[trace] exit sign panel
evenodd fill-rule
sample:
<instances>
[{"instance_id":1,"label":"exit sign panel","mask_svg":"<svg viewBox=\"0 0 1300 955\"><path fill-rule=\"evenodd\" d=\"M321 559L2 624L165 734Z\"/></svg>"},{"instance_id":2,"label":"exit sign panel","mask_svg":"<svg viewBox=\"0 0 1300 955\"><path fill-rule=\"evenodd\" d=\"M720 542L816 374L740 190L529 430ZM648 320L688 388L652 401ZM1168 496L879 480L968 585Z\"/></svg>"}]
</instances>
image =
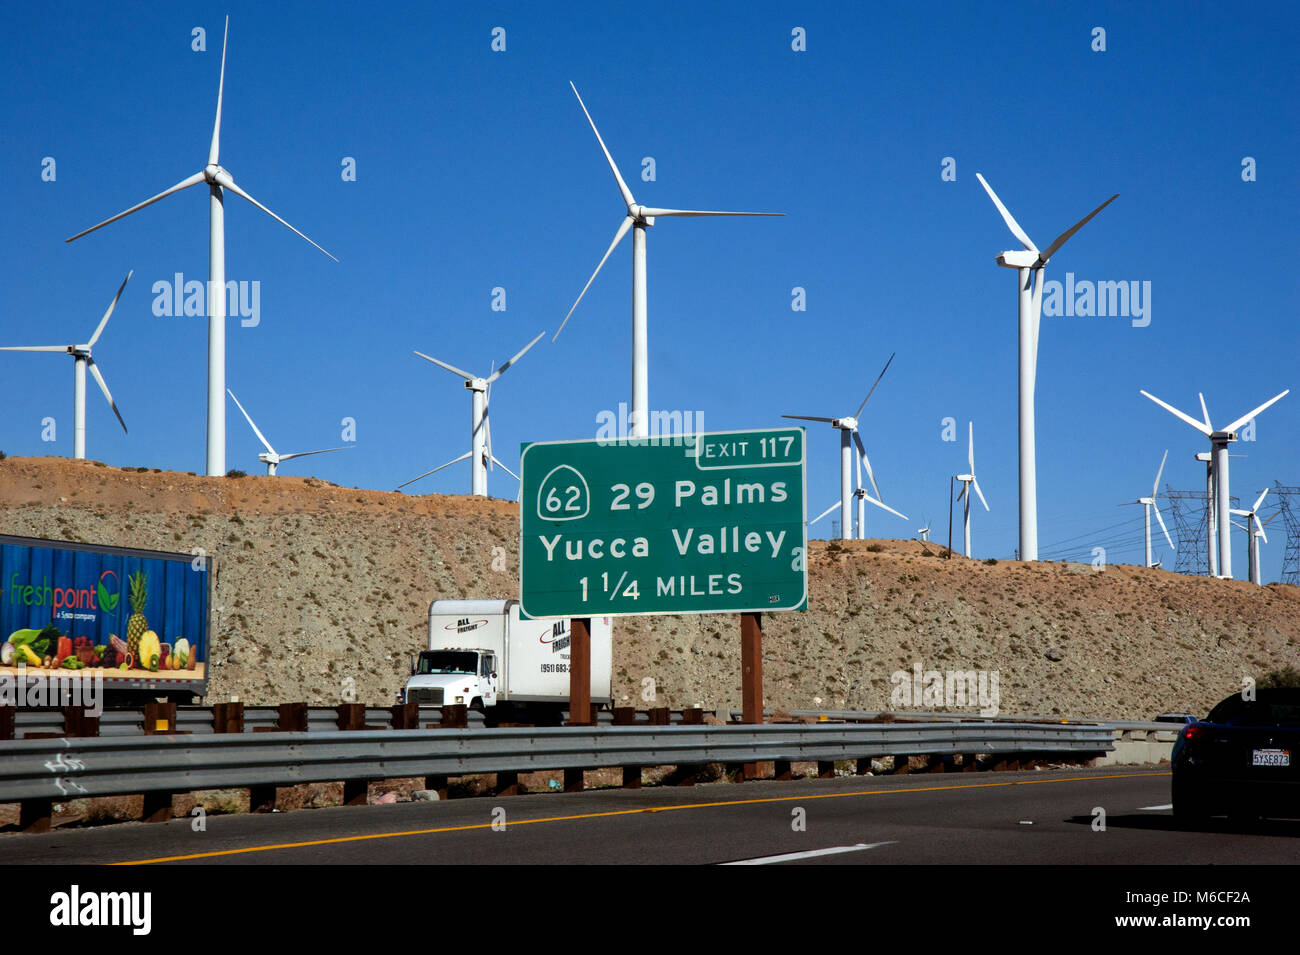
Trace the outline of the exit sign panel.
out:
<instances>
[{"instance_id":1,"label":"exit sign panel","mask_svg":"<svg viewBox=\"0 0 1300 955\"><path fill-rule=\"evenodd\" d=\"M805 439L802 427L653 438L532 443L521 452L521 604L529 616L572 616L744 612L806 609L807 602L805 468Z\"/></svg>"}]
</instances>

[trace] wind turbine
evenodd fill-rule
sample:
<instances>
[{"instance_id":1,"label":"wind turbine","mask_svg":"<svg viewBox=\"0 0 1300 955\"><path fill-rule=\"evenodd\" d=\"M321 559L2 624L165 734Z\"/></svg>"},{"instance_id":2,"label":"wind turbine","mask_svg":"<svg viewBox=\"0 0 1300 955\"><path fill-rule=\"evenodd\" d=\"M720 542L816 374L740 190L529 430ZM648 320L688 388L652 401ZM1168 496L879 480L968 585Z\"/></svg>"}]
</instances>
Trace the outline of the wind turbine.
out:
<instances>
[{"instance_id":1,"label":"wind turbine","mask_svg":"<svg viewBox=\"0 0 1300 955\"><path fill-rule=\"evenodd\" d=\"M855 479L856 485L854 494L857 504L857 539L866 539L866 503L869 502L907 521L907 516L887 505L877 498L870 495L862 484L862 466L865 461L870 475L870 466L865 454L865 450L861 448L859 440L859 454L855 461ZM872 478L873 488L875 485L874 478ZM875 490L879 496L878 486ZM855 430L854 437L858 438Z\"/></svg>"},{"instance_id":2,"label":"wind turbine","mask_svg":"<svg viewBox=\"0 0 1300 955\"><path fill-rule=\"evenodd\" d=\"M686 210L646 207L638 204L620 173L591 116L572 82L571 86L607 160L627 209L626 216L620 224L609 247L553 337L557 339L563 328L610 255L630 230L634 232L633 279L633 360L631 413L629 417L629 431L634 438L648 436L649 419L646 254L646 228L653 226L657 217L780 216L785 213L763 213Z\"/></svg>"},{"instance_id":3,"label":"wind turbine","mask_svg":"<svg viewBox=\"0 0 1300 955\"><path fill-rule=\"evenodd\" d=\"M133 269L127 275L87 343L47 346L8 346L0 349L16 351L58 353L74 356L74 459L85 459L85 410L86 374L87 368L95 379L126 434L127 428L104 379L92 356L92 348L102 334L114 310L127 283L133 274Z\"/></svg>"},{"instance_id":4,"label":"wind turbine","mask_svg":"<svg viewBox=\"0 0 1300 955\"><path fill-rule=\"evenodd\" d=\"M862 461L866 466L867 474L876 493L875 499L869 496L859 499L859 515L864 516L864 501L868 500L897 514L880 501L881 496L863 444L858 432L858 418L893 359L892 354L854 416L837 418L793 415L781 415L785 418L829 423L840 431L841 511L841 539L852 539L853 535L851 520L851 502L857 495L852 482L852 446L856 443ZM861 482L859 473L859 487Z\"/></svg>"},{"instance_id":5,"label":"wind turbine","mask_svg":"<svg viewBox=\"0 0 1300 955\"><path fill-rule=\"evenodd\" d=\"M467 458L472 458L472 476L471 493L476 496L487 497L487 471L494 464L501 466L507 473L519 480L518 476L491 453L489 408L491 385L545 335L543 331L516 354L485 377L473 375L458 368L417 351L414 354L463 378L465 388L472 392L472 450L465 453L398 486L399 489Z\"/></svg>"},{"instance_id":6,"label":"wind turbine","mask_svg":"<svg viewBox=\"0 0 1300 955\"><path fill-rule=\"evenodd\" d=\"M996 258L997 265L1018 270L1019 360L1019 552L1021 560L1036 561L1038 557L1036 490L1036 454L1034 397L1044 268L1052 256L1080 229L1119 195L1112 196L1052 242L1046 250L1040 252L981 175L977 173L977 178L995 205L1008 228L1024 247L1024 251L1006 251Z\"/></svg>"},{"instance_id":7,"label":"wind turbine","mask_svg":"<svg viewBox=\"0 0 1300 955\"><path fill-rule=\"evenodd\" d=\"M971 499L970 491L973 486L987 512L989 507L980 488L975 473L973 445L973 422L969 422L969 432L968 461L970 469L969 473L957 475L955 479L963 483L963 487L958 496L958 500L963 502L964 538L964 556L971 557L970 513Z\"/></svg>"},{"instance_id":8,"label":"wind turbine","mask_svg":"<svg viewBox=\"0 0 1300 955\"><path fill-rule=\"evenodd\" d=\"M1144 566L1148 568L1156 567L1156 563L1153 559L1151 532L1151 516L1153 511L1171 550L1176 549L1162 518L1155 499L1158 493L1158 486L1168 454L1166 449L1153 486L1152 492L1149 497L1142 497L1133 502L1144 506L1145 562Z\"/></svg>"},{"instance_id":9,"label":"wind turbine","mask_svg":"<svg viewBox=\"0 0 1300 955\"><path fill-rule=\"evenodd\" d=\"M210 477L226 474L225 360L226 280L225 259L224 192L229 191L246 200L278 221L332 259L336 258L238 186L226 169L219 165L219 151L228 22L227 16L223 45L216 113L207 164L204 168L162 192L67 239L71 242L173 194L201 183L206 183L210 194L209 279L206 298L209 321L206 472Z\"/></svg>"},{"instance_id":10,"label":"wind turbine","mask_svg":"<svg viewBox=\"0 0 1300 955\"><path fill-rule=\"evenodd\" d=\"M1261 537L1266 544L1267 540L1263 527L1268 521L1260 522L1258 515L1258 511L1270 489L1265 488L1249 510L1237 509L1232 509L1231 513L1248 519L1246 525L1237 525L1248 532L1248 557L1249 579L1252 584L1262 585L1259 556L1259 542Z\"/></svg>"},{"instance_id":11,"label":"wind turbine","mask_svg":"<svg viewBox=\"0 0 1300 955\"><path fill-rule=\"evenodd\" d=\"M1212 425L1203 396L1200 396L1204 420L1200 422L1142 389L1140 393L1188 424L1210 439L1212 459L1211 464L1214 489L1213 513L1218 517L1218 576L1231 578L1231 535L1223 525L1230 511L1228 445L1237 440L1236 429L1253 419L1260 413L1290 392L1288 388L1246 414L1233 421L1223 429L1216 430Z\"/></svg>"},{"instance_id":12,"label":"wind turbine","mask_svg":"<svg viewBox=\"0 0 1300 955\"><path fill-rule=\"evenodd\" d=\"M929 542L929 534L931 530L930 522L926 518L926 526L922 528L918 528L917 532L920 536L920 540L923 542Z\"/></svg>"},{"instance_id":13,"label":"wind turbine","mask_svg":"<svg viewBox=\"0 0 1300 955\"><path fill-rule=\"evenodd\" d=\"M316 454L349 449L354 445L304 452L298 452L283 454L277 453L253 421L251 417L233 393L227 388L227 392L243 414L255 434L266 449L266 452L259 453L258 458L267 465L267 476L276 476L279 463L295 458Z\"/></svg>"}]
</instances>

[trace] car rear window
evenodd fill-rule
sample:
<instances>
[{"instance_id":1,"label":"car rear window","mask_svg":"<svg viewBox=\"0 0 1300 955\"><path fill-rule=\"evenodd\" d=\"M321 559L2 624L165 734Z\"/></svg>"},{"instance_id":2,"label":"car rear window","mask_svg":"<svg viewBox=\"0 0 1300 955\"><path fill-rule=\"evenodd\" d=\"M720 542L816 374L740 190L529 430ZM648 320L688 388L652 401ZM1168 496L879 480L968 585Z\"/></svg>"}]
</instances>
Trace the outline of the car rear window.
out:
<instances>
[{"instance_id":1,"label":"car rear window","mask_svg":"<svg viewBox=\"0 0 1300 955\"><path fill-rule=\"evenodd\" d=\"M1256 700L1243 700L1239 694L1220 702L1208 716L1208 722L1232 725L1279 726L1300 726L1300 698L1289 695L1286 699L1269 698L1262 694Z\"/></svg>"}]
</instances>

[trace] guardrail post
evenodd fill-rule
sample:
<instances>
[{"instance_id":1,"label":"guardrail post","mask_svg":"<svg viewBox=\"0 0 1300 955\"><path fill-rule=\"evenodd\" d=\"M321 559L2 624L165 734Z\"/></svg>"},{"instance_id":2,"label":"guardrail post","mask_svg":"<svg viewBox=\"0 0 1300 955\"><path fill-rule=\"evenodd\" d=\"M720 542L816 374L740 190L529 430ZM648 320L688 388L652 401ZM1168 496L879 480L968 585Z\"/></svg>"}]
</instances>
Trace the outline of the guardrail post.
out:
<instances>
[{"instance_id":1,"label":"guardrail post","mask_svg":"<svg viewBox=\"0 0 1300 955\"><path fill-rule=\"evenodd\" d=\"M249 798L249 813L270 813L274 809L277 796L276 786L271 785L248 786Z\"/></svg>"},{"instance_id":2,"label":"guardrail post","mask_svg":"<svg viewBox=\"0 0 1300 955\"><path fill-rule=\"evenodd\" d=\"M834 761L820 760L817 763L818 779L830 779L835 777L835 770Z\"/></svg>"},{"instance_id":3,"label":"guardrail post","mask_svg":"<svg viewBox=\"0 0 1300 955\"><path fill-rule=\"evenodd\" d=\"M415 703L394 704L390 709L391 715L390 723L393 729L418 729L419 715L419 705Z\"/></svg>"},{"instance_id":4,"label":"guardrail post","mask_svg":"<svg viewBox=\"0 0 1300 955\"><path fill-rule=\"evenodd\" d=\"M569 667L570 683L570 719L567 725L576 726L590 726L595 725L592 719L590 691L591 687L591 655L590 618L571 618L570 625L570 663Z\"/></svg>"},{"instance_id":5,"label":"guardrail post","mask_svg":"<svg viewBox=\"0 0 1300 955\"><path fill-rule=\"evenodd\" d=\"M63 709L65 732L66 737L99 737L99 718L86 715L84 706L68 706Z\"/></svg>"},{"instance_id":6,"label":"guardrail post","mask_svg":"<svg viewBox=\"0 0 1300 955\"><path fill-rule=\"evenodd\" d=\"M17 706L9 705L4 706L0 706L0 740L11 740L15 739L16 715Z\"/></svg>"},{"instance_id":7,"label":"guardrail post","mask_svg":"<svg viewBox=\"0 0 1300 955\"><path fill-rule=\"evenodd\" d=\"M151 823L171 821L172 816L172 806L173 794L169 792L159 792L153 791L143 793L143 805L141 817L142 822Z\"/></svg>"},{"instance_id":8,"label":"guardrail post","mask_svg":"<svg viewBox=\"0 0 1300 955\"><path fill-rule=\"evenodd\" d=\"M977 754L970 753L961 755L961 772L973 772L978 771L978 765Z\"/></svg>"},{"instance_id":9,"label":"guardrail post","mask_svg":"<svg viewBox=\"0 0 1300 955\"><path fill-rule=\"evenodd\" d=\"M370 727L366 725L366 705L358 703L343 703L336 706L338 730L344 731L375 729L380 727Z\"/></svg>"},{"instance_id":10,"label":"guardrail post","mask_svg":"<svg viewBox=\"0 0 1300 955\"><path fill-rule=\"evenodd\" d=\"M626 789L638 789L642 788L642 766L624 766L622 769L622 786Z\"/></svg>"},{"instance_id":11,"label":"guardrail post","mask_svg":"<svg viewBox=\"0 0 1300 955\"><path fill-rule=\"evenodd\" d=\"M872 760L869 758L857 758L855 766L855 774L860 776L863 775L868 775L872 773Z\"/></svg>"},{"instance_id":12,"label":"guardrail post","mask_svg":"<svg viewBox=\"0 0 1300 955\"><path fill-rule=\"evenodd\" d=\"M162 703L153 702L145 704L143 722L144 735L174 734L176 730L176 704L172 702Z\"/></svg>"},{"instance_id":13,"label":"guardrail post","mask_svg":"<svg viewBox=\"0 0 1300 955\"><path fill-rule=\"evenodd\" d=\"M682 710L682 717L681 721L682 725L703 725L704 710L701 708L690 708Z\"/></svg>"},{"instance_id":14,"label":"guardrail post","mask_svg":"<svg viewBox=\"0 0 1300 955\"><path fill-rule=\"evenodd\" d=\"M34 834L48 832L51 828L51 819L53 807L53 800L49 798L39 798L21 801L20 806L20 814L19 825L22 832Z\"/></svg>"},{"instance_id":15,"label":"guardrail post","mask_svg":"<svg viewBox=\"0 0 1300 955\"><path fill-rule=\"evenodd\" d=\"M468 707L463 704L454 704L441 706L441 719L440 728L468 728Z\"/></svg>"},{"instance_id":16,"label":"guardrail post","mask_svg":"<svg viewBox=\"0 0 1300 955\"><path fill-rule=\"evenodd\" d=\"M774 770L773 779L779 781L790 781L792 777L791 761L778 759L774 761ZM753 766L758 767L757 763L746 764L746 774L748 778L758 778L756 773L754 776L749 776L749 766Z\"/></svg>"},{"instance_id":17,"label":"guardrail post","mask_svg":"<svg viewBox=\"0 0 1300 955\"><path fill-rule=\"evenodd\" d=\"M892 774L907 774L910 769L910 757L906 756L895 755L893 757L893 765Z\"/></svg>"},{"instance_id":18,"label":"guardrail post","mask_svg":"<svg viewBox=\"0 0 1300 955\"><path fill-rule=\"evenodd\" d=\"M435 791L438 795L439 800L445 801L448 797L448 777L442 774L426 775L424 781L425 789Z\"/></svg>"},{"instance_id":19,"label":"guardrail post","mask_svg":"<svg viewBox=\"0 0 1300 955\"><path fill-rule=\"evenodd\" d=\"M244 733L244 704L240 702L231 702L213 705L213 724L214 734Z\"/></svg>"},{"instance_id":20,"label":"guardrail post","mask_svg":"<svg viewBox=\"0 0 1300 955\"><path fill-rule=\"evenodd\" d=\"M279 706L278 731L283 732L308 732L308 707L306 702L283 703Z\"/></svg>"},{"instance_id":21,"label":"guardrail post","mask_svg":"<svg viewBox=\"0 0 1300 955\"><path fill-rule=\"evenodd\" d=\"M343 805L348 806L366 805L368 801L368 791L369 781L362 779L343 780Z\"/></svg>"},{"instance_id":22,"label":"guardrail post","mask_svg":"<svg viewBox=\"0 0 1300 955\"><path fill-rule=\"evenodd\" d=\"M585 787L585 772L581 769L565 769L563 772L563 791L567 793L578 792L582 792Z\"/></svg>"},{"instance_id":23,"label":"guardrail post","mask_svg":"<svg viewBox=\"0 0 1300 955\"><path fill-rule=\"evenodd\" d=\"M500 796L510 796L517 795L519 790L518 785L518 773L515 771L501 771L496 774L497 780L497 784L493 795Z\"/></svg>"},{"instance_id":24,"label":"guardrail post","mask_svg":"<svg viewBox=\"0 0 1300 955\"><path fill-rule=\"evenodd\" d=\"M670 725L671 713L668 707L656 707L648 710L649 725L662 726Z\"/></svg>"},{"instance_id":25,"label":"guardrail post","mask_svg":"<svg viewBox=\"0 0 1300 955\"><path fill-rule=\"evenodd\" d=\"M635 725L636 721L636 711L634 707L615 707L613 710L613 725Z\"/></svg>"}]
</instances>

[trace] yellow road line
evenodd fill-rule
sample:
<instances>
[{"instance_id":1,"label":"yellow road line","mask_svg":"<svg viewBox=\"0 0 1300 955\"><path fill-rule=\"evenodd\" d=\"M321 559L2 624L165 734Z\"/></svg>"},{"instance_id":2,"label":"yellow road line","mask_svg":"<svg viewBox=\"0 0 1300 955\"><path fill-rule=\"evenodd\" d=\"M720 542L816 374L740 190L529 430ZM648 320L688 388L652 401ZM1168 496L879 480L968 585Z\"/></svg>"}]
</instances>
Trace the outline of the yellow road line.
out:
<instances>
[{"instance_id":1,"label":"yellow road line","mask_svg":"<svg viewBox=\"0 0 1300 955\"><path fill-rule=\"evenodd\" d=\"M812 793L804 795L743 799L585 813L501 822L498 826L519 826L542 823L572 821L647 813L653 813L732 806L864 796L874 796L909 793L966 790L1080 781L1093 781L1143 777L1168 776L1170 772L1148 772L996 782L924 787L909 787L834 793ZM370 834L279 844L257 846L140 860L132 860L111 864L120 865L138 865L171 862L371 840L493 828L493 822L467 825Z\"/></svg>"}]
</instances>

